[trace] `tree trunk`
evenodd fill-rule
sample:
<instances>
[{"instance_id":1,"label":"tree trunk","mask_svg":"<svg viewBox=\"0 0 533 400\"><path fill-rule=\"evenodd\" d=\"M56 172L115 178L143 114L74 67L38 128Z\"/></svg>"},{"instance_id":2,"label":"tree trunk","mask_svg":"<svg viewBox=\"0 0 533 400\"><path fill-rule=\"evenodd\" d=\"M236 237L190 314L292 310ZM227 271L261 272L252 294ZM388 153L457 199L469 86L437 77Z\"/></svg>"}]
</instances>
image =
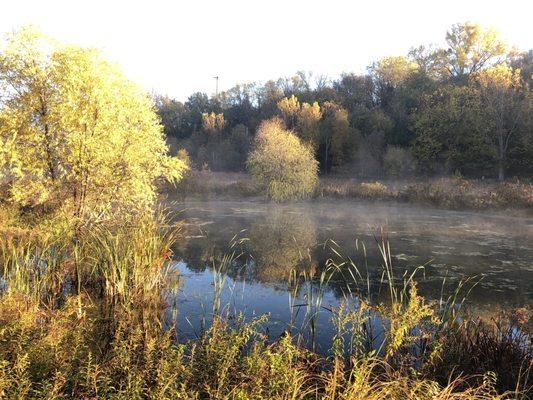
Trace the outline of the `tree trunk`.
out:
<instances>
[{"instance_id":1,"label":"tree trunk","mask_svg":"<svg viewBox=\"0 0 533 400\"><path fill-rule=\"evenodd\" d=\"M500 182L504 181L505 175L504 161L503 159L499 159L498 166L498 179Z\"/></svg>"},{"instance_id":2,"label":"tree trunk","mask_svg":"<svg viewBox=\"0 0 533 400\"><path fill-rule=\"evenodd\" d=\"M499 138L499 147L498 168L498 179L501 183L504 180L505 176L505 153L506 151L504 143L504 136L500 129Z\"/></svg>"}]
</instances>

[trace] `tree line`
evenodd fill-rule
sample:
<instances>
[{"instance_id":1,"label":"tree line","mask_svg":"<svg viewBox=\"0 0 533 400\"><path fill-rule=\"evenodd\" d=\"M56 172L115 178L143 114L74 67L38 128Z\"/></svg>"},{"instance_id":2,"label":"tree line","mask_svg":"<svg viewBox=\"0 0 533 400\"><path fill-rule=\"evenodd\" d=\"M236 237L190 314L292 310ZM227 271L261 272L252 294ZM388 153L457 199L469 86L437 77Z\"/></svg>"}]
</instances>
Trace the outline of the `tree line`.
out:
<instances>
[{"instance_id":1,"label":"tree line","mask_svg":"<svg viewBox=\"0 0 533 400\"><path fill-rule=\"evenodd\" d=\"M361 177L458 174L462 176L504 178L508 176L530 176L533 172L533 129L532 110L533 50L518 52L504 42L495 31L467 22L453 25L446 34L444 46L422 45L411 49L407 55L385 57L371 64L365 74L346 73L333 80L300 71L292 77L257 83L241 84L210 98L206 93L194 93L184 103L164 96L155 96L156 106L167 137L178 148L184 148L197 168L226 171L243 170L256 132L262 121L277 117L306 144L311 148L322 173L342 172Z\"/></svg>"}]
</instances>

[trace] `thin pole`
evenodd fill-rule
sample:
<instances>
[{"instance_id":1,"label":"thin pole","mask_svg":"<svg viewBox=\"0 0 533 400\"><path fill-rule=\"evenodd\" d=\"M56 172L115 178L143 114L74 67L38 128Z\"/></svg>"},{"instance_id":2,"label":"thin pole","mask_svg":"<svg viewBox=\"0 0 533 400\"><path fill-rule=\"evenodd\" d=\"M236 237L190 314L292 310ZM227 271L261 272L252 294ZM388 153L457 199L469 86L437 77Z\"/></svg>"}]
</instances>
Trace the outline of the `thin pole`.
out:
<instances>
[{"instance_id":1,"label":"thin pole","mask_svg":"<svg viewBox=\"0 0 533 400\"><path fill-rule=\"evenodd\" d=\"M218 98L218 88L219 76L215 76L214 78L216 81L216 87L215 98L219 99Z\"/></svg>"}]
</instances>

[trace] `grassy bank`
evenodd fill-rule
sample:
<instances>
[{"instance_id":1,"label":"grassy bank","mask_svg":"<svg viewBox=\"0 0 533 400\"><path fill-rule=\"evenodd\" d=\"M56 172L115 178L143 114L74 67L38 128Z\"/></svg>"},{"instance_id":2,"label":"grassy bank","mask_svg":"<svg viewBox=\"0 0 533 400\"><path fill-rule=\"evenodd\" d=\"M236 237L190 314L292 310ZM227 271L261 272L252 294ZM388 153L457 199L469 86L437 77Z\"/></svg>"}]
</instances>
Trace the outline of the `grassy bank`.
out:
<instances>
[{"instance_id":1,"label":"grassy bank","mask_svg":"<svg viewBox=\"0 0 533 400\"><path fill-rule=\"evenodd\" d=\"M180 310L170 306L182 279L173 272L170 247L180 238L179 227L169 228L162 218L140 217L126 221L88 226L73 231L56 223L29 227L11 214L11 223L2 225L0 240L0 261L2 276L0 303L0 398L19 398L260 399L476 399L527 398L531 394L533 349L525 328L527 313L503 316L494 321L471 320L458 312L457 295L436 303L429 303L417 294L416 284L411 277L403 277L397 286L388 286L389 299L378 304L366 300L367 296L351 294L335 309L330 310L336 332L333 346L327 354L319 355L299 346L297 338L287 334L277 338L267 337L266 316L247 322L238 315L219 314L219 305L213 304L213 324L198 338L181 344L175 340L173 315ZM356 265L338 262L320 273L320 282L326 281L331 273L356 274ZM389 282L395 281L390 265L387 244L382 241L383 267ZM376 348L371 326L376 320L383 321L384 335ZM310 278L294 274L293 285ZM215 289L221 289L221 281L214 280Z\"/></svg>"},{"instance_id":2,"label":"grassy bank","mask_svg":"<svg viewBox=\"0 0 533 400\"><path fill-rule=\"evenodd\" d=\"M469 180L457 178L445 178L414 181L363 181L349 178L331 177L321 177L313 199L354 199L392 201L422 205L446 209L493 210L500 210L511 209L533 212L533 184L517 182L502 182ZM262 198L262 194L255 188L250 178L245 173L224 173L204 171L192 171L179 185L179 199L209 199ZM176 196L175 188L168 188L167 194L172 197Z\"/></svg>"},{"instance_id":3,"label":"grassy bank","mask_svg":"<svg viewBox=\"0 0 533 400\"><path fill-rule=\"evenodd\" d=\"M372 200L391 200L448 209L496 210L507 209L520 209L533 210L533 185L529 183L511 182L489 182L469 180L457 178L442 178L423 181L401 182L356 182L351 180L335 179L322 179L318 196L328 198L356 198Z\"/></svg>"}]
</instances>

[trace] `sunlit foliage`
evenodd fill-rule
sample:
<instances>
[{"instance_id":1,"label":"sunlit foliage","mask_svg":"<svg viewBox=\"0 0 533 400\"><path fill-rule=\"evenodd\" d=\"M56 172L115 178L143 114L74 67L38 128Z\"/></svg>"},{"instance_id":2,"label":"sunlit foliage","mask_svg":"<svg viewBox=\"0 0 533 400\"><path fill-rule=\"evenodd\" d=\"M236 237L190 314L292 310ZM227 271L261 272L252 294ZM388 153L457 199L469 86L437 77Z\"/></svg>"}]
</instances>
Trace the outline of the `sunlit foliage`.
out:
<instances>
[{"instance_id":1,"label":"sunlit foliage","mask_svg":"<svg viewBox=\"0 0 533 400\"><path fill-rule=\"evenodd\" d=\"M458 77L467 76L478 71L484 67L491 65L500 61L508 54L509 48L507 44L502 40L494 29L484 29L480 25L470 22L466 22L453 25L446 35L446 41L448 48L441 50L438 54L446 71L452 76Z\"/></svg>"},{"instance_id":2,"label":"sunlit foliage","mask_svg":"<svg viewBox=\"0 0 533 400\"><path fill-rule=\"evenodd\" d=\"M257 132L254 147L247 161L247 166L252 178L258 187L264 190L270 198L279 201L295 198L301 198L308 197L313 191L318 183L317 175L318 163L315 159L310 148L302 144L295 134L285 129L281 120L273 119L262 123Z\"/></svg>"},{"instance_id":3,"label":"sunlit foliage","mask_svg":"<svg viewBox=\"0 0 533 400\"><path fill-rule=\"evenodd\" d=\"M409 61L406 57L400 56L388 56L390 57L385 57L376 62L371 66L371 71L380 85L396 87L402 84L416 69L416 63Z\"/></svg>"},{"instance_id":4,"label":"sunlit foliage","mask_svg":"<svg viewBox=\"0 0 533 400\"><path fill-rule=\"evenodd\" d=\"M292 96L284 98L277 103L278 108L287 127L287 128L292 129L296 126L297 120L301 109L301 105L296 96L292 95Z\"/></svg>"},{"instance_id":5,"label":"sunlit foliage","mask_svg":"<svg viewBox=\"0 0 533 400\"><path fill-rule=\"evenodd\" d=\"M304 142L312 147L322 173L341 172L364 178L381 178L390 168L384 164L387 148L397 148L413 155L414 174L421 175L458 173L466 177L504 178L509 176L528 177L533 173L533 120L531 111L533 56L532 50L519 53L506 43L495 30L470 22L454 24L443 37L444 45L417 44L405 55L388 56L375 60L364 74L346 73L333 80L299 71L294 76L284 77L259 84L238 85L210 99L205 94L195 93L184 103L162 102L160 112L168 131L181 140L196 163L218 170L243 163L225 163L223 154L241 151L221 141L206 145L201 114L224 114L227 132L239 125L245 126L253 137L261 121L277 116ZM511 71L515 80L502 97L492 84L481 84L479 75L504 66ZM327 104L333 104L340 109L333 115ZM173 108L179 116L174 118L167 112ZM505 99L495 108L494 98ZM389 156L399 153L393 150Z\"/></svg>"},{"instance_id":6,"label":"sunlit foliage","mask_svg":"<svg viewBox=\"0 0 533 400\"><path fill-rule=\"evenodd\" d=\"M255 221L250 227L249 233L252 253L257 265L257 270L255 274L260 281L269 283L286 282L293 270L303 271L309 268L310 261L308 252L317 244L317 227L315 221L306 214L288 214L279 210L264 220Z\"/></svg>"},{"instance_id":7,"label":"sunlit foliage","mask_svg":"<svg viewBox=\"0 0 533 400\"><path fill-rule=\"evenodd\" d=\"M32 28L27 28L9 36L7 45L0 55L0 82L3 92L0 107L0 178L9 194L9 200L21 206L54 205L65 207L78 217L118 208L127 210L142 209L154 203L157 178L164 177L174 181L179 180L186 166L181 160L166 156L167 149L161 128L149 97L125 78L115 66L103 60L95 50L57 44Z\"/></svg>"},{"instance_id":8,"label":"sunlit foliage","mask_svg":"<svg viewBox=\"0 0 533 400\"><path fill-rule=\"evenodd\" d=\"M308 144L315 148L318 146L320 133L319 128L319 123L322 116L321 109L317 101L312 104L303 102L297 117L297 130L302 140Z\"/></svg>"},{"instance_id":9,"label":"sunlit foliage","mask_svg":"<svg viewBox=\"0 0 533 400\"><path fill-rule=\"evenodd\" d=\"M205 132L209 134L213 134L222 130L223 130L226 125L225 119L222 113L217 114L213 112L209 113L202 113L202 128Z\"/></svg>"}]
</instances>

